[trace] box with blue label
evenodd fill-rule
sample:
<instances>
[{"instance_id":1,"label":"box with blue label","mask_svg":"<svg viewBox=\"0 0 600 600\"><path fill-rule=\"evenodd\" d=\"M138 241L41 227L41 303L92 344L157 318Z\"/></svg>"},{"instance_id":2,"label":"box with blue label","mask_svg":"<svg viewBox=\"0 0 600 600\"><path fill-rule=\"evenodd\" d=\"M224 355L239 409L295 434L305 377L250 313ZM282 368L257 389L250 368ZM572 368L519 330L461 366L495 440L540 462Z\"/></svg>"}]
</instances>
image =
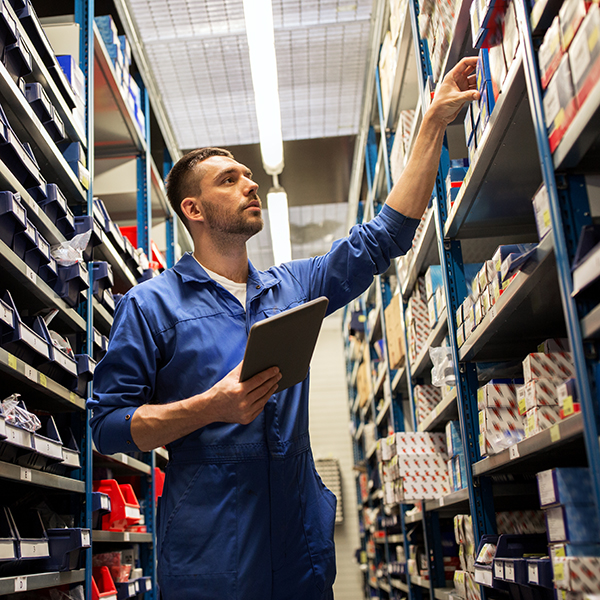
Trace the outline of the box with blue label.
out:
<instances>
[{"instance_id":1,"label":"box with blue label","mask_svg":"<svg viewBox=\"0 0 600 600\"><path fill-rule=\"evenodd\" d=\"M593 502L592 482L588 468L565 467L547 470L537 474L537 481L541 507L545 508L560 505L585 506Z\"/></svg>"},{"instance_id":2,"label":"box with blue label","mask_svg":"<svg viewBox=\"0 0 600 600\"><path fill-rule=\"evenodd\" d=\"M85 78L77 63L71 55L61 55L57 57L58 63L70 84L75 95L84 101L85 99Z\"/></svg>"},{"instance_id":3,"label":"box with blue label","mask_svg":"<svg viewBox=\"0 0 600 600\"><path fill-rule=\"evenodd\" d=\"M549 508L545 511L546 516L548 540L551 543L559 542L582 543L596 543L600 538L600 525L595 506L579 506L568 505Z\"/></svg>"},{"instance_id":4,"label":"box with blue label","mask_svg":"<svg viewBox=\"0 0 600 600\"><path fill-rule=\"evenodd\" d=\"M476 68L476 81L477 91L481 94L483 93L485 84L491 81L491 75L489 61L489 52L487 48L482 48L479 52Z\"/></svg>"}]
</instances>

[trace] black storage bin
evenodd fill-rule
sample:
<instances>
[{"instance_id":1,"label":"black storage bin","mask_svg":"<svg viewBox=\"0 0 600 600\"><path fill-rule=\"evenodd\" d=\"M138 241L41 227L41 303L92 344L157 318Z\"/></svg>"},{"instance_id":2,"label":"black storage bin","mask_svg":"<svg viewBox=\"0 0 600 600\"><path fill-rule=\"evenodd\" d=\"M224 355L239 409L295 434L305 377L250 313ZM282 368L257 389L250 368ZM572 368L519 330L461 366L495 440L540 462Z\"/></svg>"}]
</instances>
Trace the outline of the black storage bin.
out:
<instances>
[{"instance_id":1,"label":"black storage bin","mask_svg":"<svg viewBox=\"0 0 600 600\"><path fill-rule=\"evenodd\" d=\"M16 562L18 559L18 542L13 528L12 519L9 508L5 506L0 506L0 563L11 562Z\"/></svg>"},{"instance_id":2,"label":"black storage bin","mask_svg":"<svg viewBox=\"0 0 600 600\"><path fill-rule=\"evenodd\" d=\"M20 35L17 29L16 42L5 46L3 54L2 60L9 73L16 82L20 77L24 77L32 72L32 58L28 48L24 40Z\"/></svg>"},{"instance_id":3,"label":"black storage bin","mask_svg":"<svg viewBox=\"0 0 600 600\"><path fill-rule=\"evenodd\" d=\"M27 100L35 113L42 123L44 123L53 118L53 106L45 91L39 82L25 84L25 95Z\"/></svg>"},{"instance_id":4,"label":"black storage bin","mask_svg":"<svg viewBox=\"0 0 600 600\"><path fill-rule=\"evenodd\" d=\"M25 507L13 507L12 512L13 522L17 538L19 542L19 558L21 561L28 560L36 560L49 558L49 541L39 511L36 509Z\"/></svg>"},{"instance_id":5,"label":"black storage bin","mask_svg":"<svg viewBox=\"0 0 600 600\"><path fill-rule=\"evenodd\" d=\"M4 1L0 0L0 56L3 52L5 47L16 42L17 30L16 23L9 11Z\"/></svg>"},{"instance_id":6,"label":"black storage bin","mask_svg":"<svg viewBox=\"0 0 600 600\"><path fill-rule=\"evenodd\" d=\"M41 266L40 269L39 274L42 280L47 283L53 290L57 280L58 274L58 269L57 264L54 258L50 255L50 261L46 264Z\"/></svg>"},{"instance_id":7,"label":"black storage bin","mask_svg":"<svg viewBox=\"0 0 600 600\"><path fill-rule=\"evenodd\" d=\"M103 294L105 290L109 290L114 284L114 278L112 268L108 262L104 261L98 261L91 264L93 268L92 274L93 278L93 295L98 301L103 302Z\"/></svg>"},{"instance_id":8,"label":"black storage bin","mask_svg":"<svg viewBox=\"0 0 600 600\"><path fill-rule=\"evenodd\" d=\"M92 529L101 529L102 516L111 512L111 502L110 498L107 494L100 492L92 492Z\"/></svg>"},{"instance_id":9,"label":"black storage bin","mask_svg":"<svg viewBox=\"0 0 600 600\"><path fill-rule=\"evenodd\" d=\"M94 371L96 366L96 362L92 357L87 354L76 354L75 358L77 362L78 372L78 379L77 386L75 390L78 395L85 397L87 392L87 383L93 379Z\"/></svg>"},{"instance_id":10,"label":"black storage bin","mask_svg":"<svg viewBox=\"0 0 600 600\"><path fill-rule=\"evenodd\" d=\"M5 333L11 332L14 328L14 311L13 307L6 303L4 300L0 299L0 343L1 341L1 336Z\"/></svg>"},{"instance_id":11,"label":"black storage bin","mask_svg":"<svg viewBox=\"0 0 600 600\"><path fill-rule=\"evenodd\" d=\"M26 221L26 228L21 232L16 233L13 239L12 250L19 258L25 262L27 253L37 249L37 230L28 218Z\"/></svg>"},{"instance_id":12,"label":"black storage bin","mask_svg":"<svg viewBox=\"0 0 600 600\"><path fill-rule=\"evenodd\" d=\"M52 343L50 350L50 361L39 366L39 370L47 375L55 381L68 389L72 389L77 386L77 363L75 358L63 350Z\"/></svg>"},{"instance_id":13,"label":"black storage bin","mask_svg":"<svg viewBox=\"0 0 600 600\"><path fill-rule=\"evenodd\" d=\"M20 195L9 191L2 191L0 194L0 239L7 245L12 248L14 237L16 233L22 233L27 228L27 221L26 210L20 200Z\"/></svg>"},{"instance_id":14,"label":"black storage bin","mask_svg":"<svg viewBox=\"0 0 600 600\"><path fill-rule=\"evenodd\" d=\"M25 0L24 6L17 10L17 15L24 28L28 35L32 45L34 46L43 62L47 67L52 66L55 62L55 54L40 23L36 13L32 5L30 0Z\"/></svg>"},{"instance_id":15,"label":"black storage bin","mask_svg":"<svg viewBox=\"0 0 600 600\"><path fill-rule=\"evenodd\" d=\"M62 446L62 450L63 458L62 462L57 462L48 464L45 469L46 471L61 475L64 475L73 470L81 468L81 460L80 451L74 436L69 427L68 432L68 442Z\"/></svg>"},{"instance_id":16,"label":"black storage bin","mask_svg":"<svg viewBox=\"0 0 600 600\"><path fill-rule=\"evenodd\" d=\"M88 232L91 228L92 232L89 243L83 254L85 261L92 261L92 249L102 243L102 229L100 224L94 219L93 215L75 216L75 234L77 235Z\"/></svg>"}]
</instances>

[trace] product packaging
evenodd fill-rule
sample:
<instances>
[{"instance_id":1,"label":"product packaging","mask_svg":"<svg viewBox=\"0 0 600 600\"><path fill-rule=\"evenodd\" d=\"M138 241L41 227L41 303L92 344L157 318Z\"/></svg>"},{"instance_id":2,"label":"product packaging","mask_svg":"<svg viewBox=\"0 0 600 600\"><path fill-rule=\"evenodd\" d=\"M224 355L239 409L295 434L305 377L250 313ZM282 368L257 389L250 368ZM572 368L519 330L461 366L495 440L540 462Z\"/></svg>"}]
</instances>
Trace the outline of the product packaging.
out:
<instances>
[{"instance_id":1,"label":"product packaging","mask_svg":"<svg viewBox=\"0 0 600 600\"><path fill-rule=\"evenodd\" d=\"M556 468L544 471L537 474L537 481L540 501L540 505L543 509L557 505L572 505L576 506L587 505L591 503L593 496L591 477L588 468L566 467L562 468Z\"/></svg>"}]
</instances>

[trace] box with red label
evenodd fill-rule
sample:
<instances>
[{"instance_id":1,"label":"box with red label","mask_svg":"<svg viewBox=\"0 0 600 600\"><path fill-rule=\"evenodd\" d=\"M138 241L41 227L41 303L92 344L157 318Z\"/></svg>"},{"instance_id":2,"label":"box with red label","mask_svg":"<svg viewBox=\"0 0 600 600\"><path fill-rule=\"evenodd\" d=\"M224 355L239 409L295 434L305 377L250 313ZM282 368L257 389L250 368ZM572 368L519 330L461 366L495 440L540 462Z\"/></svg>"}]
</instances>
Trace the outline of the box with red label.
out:
<instances>
[{"instance_id":1,"label":"box with red label","mask_svg":"<svg viewBox=\"0 0 600 600\"><path fill-rule=\"evenodd\" d=\"M487 407L508 407L517 408L517 403L515 386L512 380L504 380L498 379L491 381L478 389L478 409L481 410Z\"/></svg>"},{"instance_id":2,"label":"box with red label","mask_svg":"<svg viewBox=\"0 0 600 600\"><path fill-rule=\"evenodd\" d=\"M516 407L490 407L488 406L479 411L479 426L480 432L493 431L499 432L504 431L513 431L523 427L523 419Z\"/></svg>"},{"instance_id":3,"label":"box with red label","mask_svg":"<svg viewBox=\"0 0 600 600\"><path fill-rule=\"evenodd\" d=\"M556 587L560 590L569 590L575 592L596 593L600 593L600 557L554 557L553 562L554 582Z\"/></svg>"},{"instance_id":4,"label":"box with red label","mask_svg":"<svg viewBox=\"0 0 600 600\"><path fill-rule=\"evenodd\" d=\"M563 55L563 51L561 41L561 33L559 17L557 15L546 32L542 43L539 49L538 56L541 80L542 88L545 89L548 85L552 76L558 68Z\"/></svg>"},{"instance_id":5,"label":"box with red label","mask_svg":"<svg viewBox=\"0 0 600 600\"><path fill-rule=\"evenodd\" d=\"M526 411L530 410L536 407L543 406L554 406L558 405L558 399L556 389L556 382L549 380L537 379L539 380L532 380L525 384L525 399Z\"/></svg>"},{"instance_id":6,"label":"box with red label","mask_svg":"<svg viewBox=\"0 0 600 600\"><path fill-rule=\"evenodd\" d=\"M598 4L594 3L590 8L573 41L569 50L569 57L573 81L579 107L583 105L585 100L600 78L600 10Z\"/></svg>"},{"instance_id":7,"label":"box with red label","mask_svg":"<svg viewBox=\"0 0 600 600\"><path fill-rule=\"evenodd\" d=\"M444 477L423 477L416 479L409 477L402 477L402 501L428 499L435 499L443 497L450 493L450 489L447 475Z\"/></svg>"},{"instance_id":8,"label":"box with red label","mask_svg":"<svg viewBox=\"0 0 600 600\"><path fill-rule=\"evenodd\" d=\"M396 432L396 448L399 458L404 455L441 454L447 457L447 451L445 437L445 433L409 432Z\"/></svg>"},{"instance_id":9,"label":"box with red label","mask_svg":"<svg viewBox=\"0 0 600 600\"><path fill-rule=\"evenodd\" d=\"M575 371L571 353L562 352L560 353L551 353L547 354L541 353L532 353L527 356L523 362L523 370L525 383L537 379L546 379L561 382L575 376Z\"/></svg>"},{"instance_id":10,"label":"box with red label","mask_svg":"<svg viewBox=\"0 0 600 600\"><path fill-rule=\"evenodd\" d=\"M568 55L564 55L555 73L549 83L543 99L545 118L551 152L554 152L577 113L578 106L571 74L571 69Z\"/></svg>"},{"instance_id":11,"label":"box with red label","mask_svg":"<svg viewBox=\"0 0 600 600\"><path fill-rule=\"evenodd\" d=\"M560 409L557 404L556 406L541 406L533 408L527 411L525 423L525 436L529 437L538 433L546 429L559 422L560 418Z\"/></svg>"},{"instance_id":12,"label":"box with red label","mask_svg":"<svg viewBox=\"0 0 600 600\"><path fill-rule=\"evenodd\" d=\"M427 478L446 478L448 474L445 458L440 454L431 454L433 455L410 456L406 456L399 458L398 463L400 477L418 478L422 477Z\"/></svg>"},{"instance_id":13,"label":"box with red label","mask_svg":"<svg viewBox=\"0 0 600 600\"><path fill-rule=\"evenodd\" d=\"M546 525L544 512L539 510L523 510L521 511L502 511L496 513L496 525L498 534L514 534L516 535L525 534L546 533Z\"/></svg>"}]
</instances>

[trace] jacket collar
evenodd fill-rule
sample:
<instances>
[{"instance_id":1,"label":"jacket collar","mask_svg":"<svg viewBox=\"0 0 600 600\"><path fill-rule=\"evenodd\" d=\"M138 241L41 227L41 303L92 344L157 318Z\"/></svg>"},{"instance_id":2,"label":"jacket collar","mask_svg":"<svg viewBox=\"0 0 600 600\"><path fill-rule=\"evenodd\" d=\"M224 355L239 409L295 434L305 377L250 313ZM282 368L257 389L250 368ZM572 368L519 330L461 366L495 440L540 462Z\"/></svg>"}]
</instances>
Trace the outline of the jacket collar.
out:
<instances>
[{"instance_id":1,"label":"jacket collar","mask_svg":"<svg viewBox=\"0 0 600 600\"><path fill-rule=\"evenodd\" d=\"M180 276L183 283L187 283L193 281L203 283L213 281L210 277L190 252L186 252L172 269ZM269 271L258 271L249 260L248 290L250 295L254 296L266 289L270 288L280 282L280 278Z\"/></svg>"}]
</instances>

